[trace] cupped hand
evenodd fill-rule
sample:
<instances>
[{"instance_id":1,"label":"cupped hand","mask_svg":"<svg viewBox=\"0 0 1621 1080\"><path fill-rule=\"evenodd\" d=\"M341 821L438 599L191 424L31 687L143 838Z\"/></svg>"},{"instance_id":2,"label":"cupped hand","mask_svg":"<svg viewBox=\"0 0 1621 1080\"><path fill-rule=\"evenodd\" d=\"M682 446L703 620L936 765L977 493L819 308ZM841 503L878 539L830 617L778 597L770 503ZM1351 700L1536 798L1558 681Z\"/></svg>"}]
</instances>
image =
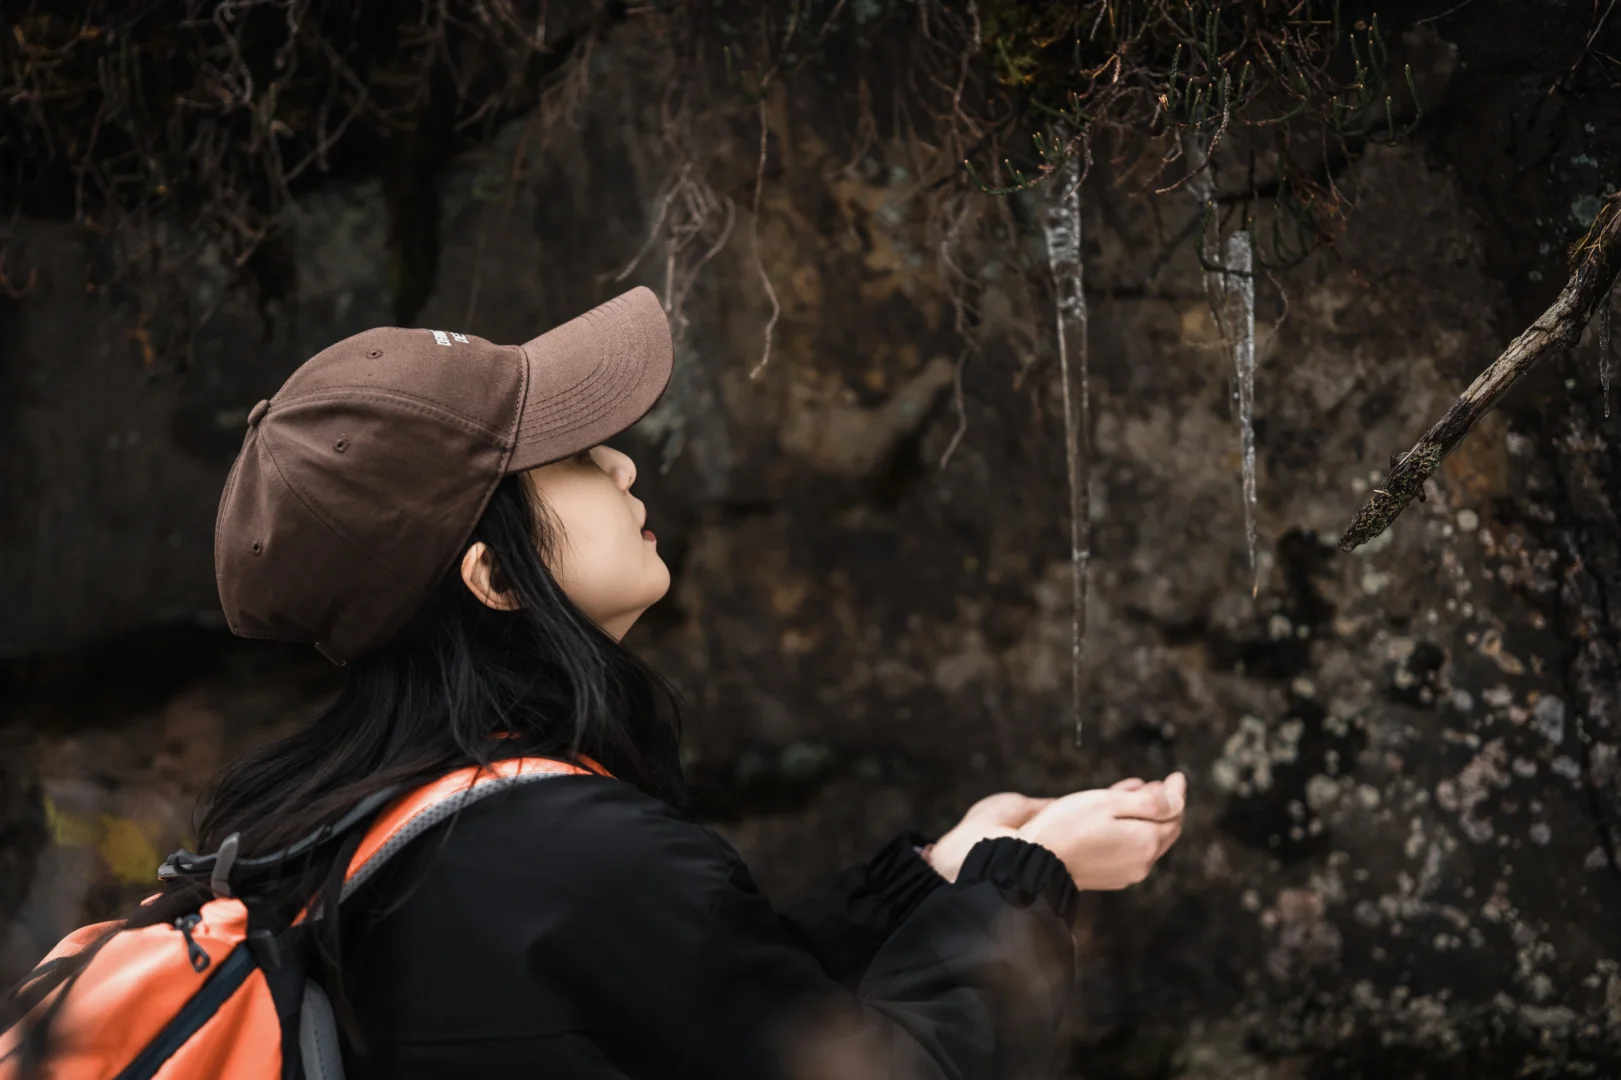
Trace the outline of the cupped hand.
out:
<instances>
[{"instance_id":1,"label":"cupped hand","mask_svg":"<svg viewBox=\"0 0 1621 1080\"><path fill-rule=\"evenodd\" d=\"M1044 809L1056 801L1051 798L1032 798L1010 791L989 796L975 803L957 825L924 851L924 857L937 872L948 881L955 881L962 864L968 853L980 840L1001 836L1018 836L1017 830Z\"/></svg>"},{"instance_id":2,"label":"cupped hand","mask_svg":"<svg viewBox=\"0 0 1621 1080\"><path fill-rule=\"evenodd\" d=\"M1162 782L1122 781L1111 788L1079 792L1054 800L1015 830L1013 835L1049 849L1064 862L1079 889L1116 890L1141 882L1180 834L1186 794L1186 777L1176 772Z\"/></svg>"}]
</instances>

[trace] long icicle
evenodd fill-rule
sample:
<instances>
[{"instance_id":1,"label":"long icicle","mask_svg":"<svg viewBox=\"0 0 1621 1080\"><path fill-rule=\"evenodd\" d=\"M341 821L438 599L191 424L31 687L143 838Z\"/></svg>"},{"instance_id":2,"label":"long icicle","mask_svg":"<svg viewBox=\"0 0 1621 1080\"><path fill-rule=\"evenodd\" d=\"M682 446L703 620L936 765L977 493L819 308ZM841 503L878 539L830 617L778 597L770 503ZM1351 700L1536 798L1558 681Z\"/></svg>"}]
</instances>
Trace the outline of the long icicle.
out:
<instances>
[{"instance_id":1,"label":"long icicle","mask_svg":"<svg viewBox=\"0 0 1621 1080\"><path fill-rule=\"evenodd\" d=\"M1257 563L1257 502L1254 424L1255 316L1252 237L1248 230L1238 230L1226 239L1224 256L1225 278L1223 292L1227 301L1228 323L1234 333L1231 343L1237 383L1242 461L1242 473L1246 536L1249 562L1252 574L1252 598L1258 594L1259 574Z\"/></svg>"},{"instance_id":2,"label":"long icicle","mask_svg":"<svg viewBox=\"0 0 1621 1080\"><path fill-rule=\"evenodd\" d=\"M1248 560L1252 575L1252 600L1258 593L1260 576L1257 558L1257 495L1253 417L1255 349L1253 242L1248 229L1230 235L1223 246L1219 244L1219 227L1214 214L1215 183L1213 167L1209 161L1210 139L1201 132L1184 131L1181 144L1190 174L1187 186L1205 217L1200 230L1200 247L1206 293L1218 330L1233 356L1240 427L1242 482Z\"/></svg>"},{"instance_id":3,"label":"long icicle","mask_svg":"<svg viewBox=\"0 0 1621 1080\"><path fill-rule=\"evenodd\" d=\"M1088 569L1090 554L1090 407L1087 322L1081 252L1082 224L1079 199L1080 163L1073 153L1056 171L1048 189L1049 199L1042 209L1041 220L1055 296L1056 340L1062 386L1069 495L1072 578L1072 702L1076 748L1081 745L1083 725L1081 678L1085 660ZM1075 364L1071 363L1071 349L1075 352Z\"/></svg>"}]
</instances>

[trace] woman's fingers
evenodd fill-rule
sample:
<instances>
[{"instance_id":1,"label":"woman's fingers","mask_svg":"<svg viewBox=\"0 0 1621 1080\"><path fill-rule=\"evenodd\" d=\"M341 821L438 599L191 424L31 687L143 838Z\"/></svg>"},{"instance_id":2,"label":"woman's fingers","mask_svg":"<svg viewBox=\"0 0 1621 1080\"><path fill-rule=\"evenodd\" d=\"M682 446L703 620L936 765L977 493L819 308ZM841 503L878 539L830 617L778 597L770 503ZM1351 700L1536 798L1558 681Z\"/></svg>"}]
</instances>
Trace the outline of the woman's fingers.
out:
<instances>
[{"instance_id":1,"label":"woman's fingers","mask_svg":"<svg viewBox=\"0 0 1621 1080\"><path fill-rule=\"evenodd\" d=\"M1172 774L1162 781L1146 781L1135 777L1120 780L1106 789L1112 792L1138 792L1148 790L1163 789L1168 795L1172 806L1179 807L1185 802L1186 792L1186 776L1179 771Z\"/></svg>"},{"instance_id":2,"label":"woman's fingers","mask_svg":"<svg viewBox=\"0 0 1621 1080\"><path fill-rule=\"evenodd\" d=\"M964 818L1017 829L1053 802L1052 798L1035 798L1014 792L1003 792L981 799L970 808Z\"/></svg>"},{"instance_id":3,"label":"woman's fingers","mask_svg":"<svg viewBox=\"0 0 1621 1080\"><path fill-rule=\"evenodd\" d=\"M1139 864L1140 878L1145 877L1175 842L1182 832L1180 819L1169 822L1150 821L1138 819L1116 821L1122 827L1130 829L1135 838L1134 842L1139 853Z\"/></svg>"},{"instance_id":4,"label":"woman's fingers","mask_svg":"<svg viewBox=\"0 0 1621 1080\"><path fill-rule=\"evenodd\" d=\"M1181 833L1181 781L1170 785L1153 781L1133 790L1093 790L1074 793L1058 801L1019 830L1020 837L1047 848L1063 861L1080 889L1121 889L1142 881Z\"/></svg>"},{"instance_id":5,"label":"woman's fingers","mask_svg":"<svg viewBox=\"0 0 1621 1080\"><path fill-rule=\"evenodd\" d=\"M1177 771L1156 786L1158 791L1141 790L1130 793L1144 800L1135 813L1123 814L1117 805L1117 817L1132 817L1144 819L1144 823L1153 830L1153 849L1152 862L1157 862L1179 838L1182 831L1186 792L1186 776Z\"/></svg>"},{"instance_id":6,"label":"woman's fingers","mask_svg":"<svg viewBox=\"0 0 1621 1080\"><path fill-rule=\"evenodd\" d=\"M1113 799L1114 816L1118 818L1139 819L1154 822L1170 821L1178 817L1182 810L1182 798L1180 792L1167 789L1166 785L1155 782L1136 790L1115 792Z\"/></svg>"},{"instance_id":7,"label":"woman's fingers","mask_svg":"<svg viewBox=\"0 0 1621 1080\"><path fill-rule=\"evenodd\" d=\"M1178 817L1174 822L1162 823L1155 823L1159 833L1155 861L1163 856L1179 837L1182 831L1182 818Z\"/></svg>"},{"instance_id":8,"label":"woman's fingers","mask_svg":"<svg viewBox=\"0 0 1621 1080\"><path fill-rule=\"evenodd\" d=\"M1164 782L1164 787L1179 811L1186 806L1187 779L1185 774L1179 771L1171 774Z\"/></svg>"}]
</instances>

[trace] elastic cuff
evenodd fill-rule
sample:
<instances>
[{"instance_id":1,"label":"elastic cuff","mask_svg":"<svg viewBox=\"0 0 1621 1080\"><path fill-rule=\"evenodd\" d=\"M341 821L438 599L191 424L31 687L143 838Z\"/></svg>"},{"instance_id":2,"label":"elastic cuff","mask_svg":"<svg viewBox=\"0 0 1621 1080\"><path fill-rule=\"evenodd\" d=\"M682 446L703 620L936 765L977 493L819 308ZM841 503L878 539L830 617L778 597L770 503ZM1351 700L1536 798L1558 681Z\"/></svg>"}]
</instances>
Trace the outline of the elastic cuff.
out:
<instances>
[{"instance_id":1,"label":"elastic cuff","mask_svg":"<svg viewBox=\"0 0 1621 1080\"><path fill-rule=\"evenodd\" d=\"M909 832L897 837L878 852L867 864L867 890L895 914L897 923L904 920L934 889L946 885L945 881L919 853L917 849L931 842L919 833Z\"/></svg>"},{"instance_id":2,"label":"elastic cuff","mask_svg":"<svg viewBox=\"0 0 1621 1080\"><path fill-rule=\"evenodd\" d=\"M1072 919L1078 898L1078 892L1067 869L1059 858L1046 848L1017 838L1004 836L982 840L971 849L963 863L957 879L959 885L987 880L1003 891L1009 901L1020 907L1028 907L1039 897L1045 897L1059 916L1067 922Z\"/></svg>"}]
</instances>

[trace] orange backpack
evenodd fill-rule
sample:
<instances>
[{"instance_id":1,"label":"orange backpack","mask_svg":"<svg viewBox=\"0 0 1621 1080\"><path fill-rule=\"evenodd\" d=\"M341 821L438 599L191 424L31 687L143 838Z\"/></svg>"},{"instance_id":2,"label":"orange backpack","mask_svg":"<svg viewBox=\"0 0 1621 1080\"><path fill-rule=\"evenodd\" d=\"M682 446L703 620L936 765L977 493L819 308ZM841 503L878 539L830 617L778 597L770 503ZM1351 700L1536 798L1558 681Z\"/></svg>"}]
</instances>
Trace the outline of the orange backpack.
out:
<instances>
[{"instance_id":1,"label":"orange backpack","mask_svg":"<svg viewBox=\"0 0 1621 1080\"><path fill-rule=\"evenodd\" d=\"M458 770L409 792L383 791L362 802L340 821L271 856L237 860L234 833L211 857L177 853L159 870L160 877L208 875L217 897L177 921L115 933L71 984L53 1022L53 1054L41 1073L49 1080L131 1080L230 1077L236 1080L340 1080L344 1076L334 1013L320 985L305 976L304 958L289 934L249 928L248 907L230 892L231 869L259 869L304 853L380 810L348 864L341 896L345 899L412 839L474 802L515 785L556 776L589 773L587 768L548 759L519 758ZM83 926L62 940L37 969L88 946L113 923ZM16 1076L17 1027L0 1035L0 1080ZM302 933L302 913L291 928ZM64 992L60 987L39 1009Z\"/></svg>"}]
</instances>

